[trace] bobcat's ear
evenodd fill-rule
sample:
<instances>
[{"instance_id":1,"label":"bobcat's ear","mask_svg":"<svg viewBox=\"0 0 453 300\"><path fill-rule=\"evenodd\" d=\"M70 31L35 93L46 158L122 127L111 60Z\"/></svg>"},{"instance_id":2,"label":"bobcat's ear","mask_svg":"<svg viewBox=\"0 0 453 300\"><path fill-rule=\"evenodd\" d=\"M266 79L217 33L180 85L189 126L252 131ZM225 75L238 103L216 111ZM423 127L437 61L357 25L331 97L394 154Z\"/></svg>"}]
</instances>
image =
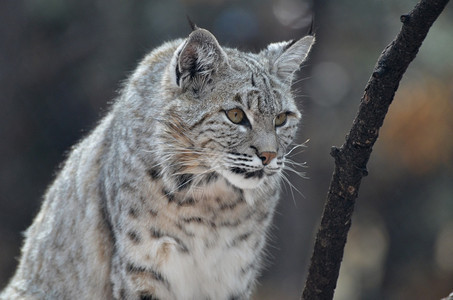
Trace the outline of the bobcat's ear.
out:
<instances>
[{"instance_id":1,"label":"bobcat's ear","mask_svg":"<svg viewBox=\"0 0 453 300\"><path fill-rule=\"evenodd\" d=\"M172 63L174 66L175 78L175 83L184 90L191 86L194 91L200 91L206 84L217 68L227 62L227 57L214 36L208 31L204 29L196 28L189 36L185 42L176 50Z\"/></svg>"},{"instance_id":2,"label":"bobcat's ear","mask_svg":"<svg viewBox=\"0 0 453 300\"><path fill-rule=\"evenodd\" d=\"M293 79L294 74L299 68L302 63L306 58L316 38L312 35L308 35L296 41L291 41L269 44L267 49L263 51L269 60L270 72L278 76L283 81L291 83Z\"/></svg>"}]
</instances>

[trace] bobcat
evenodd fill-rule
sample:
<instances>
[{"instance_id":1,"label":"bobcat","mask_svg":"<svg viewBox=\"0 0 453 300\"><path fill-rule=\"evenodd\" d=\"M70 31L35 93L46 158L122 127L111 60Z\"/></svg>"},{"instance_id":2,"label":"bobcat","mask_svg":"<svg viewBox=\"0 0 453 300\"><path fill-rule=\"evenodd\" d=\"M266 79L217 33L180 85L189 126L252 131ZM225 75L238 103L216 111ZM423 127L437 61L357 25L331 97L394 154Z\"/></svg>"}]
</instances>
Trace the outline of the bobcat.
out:
<instances>
[{"instance_id":1,"label":"bobcat","mask_svg":"<svg viewBox=\"0 0 453 300\"><path fill-rule=\"evenodd\" d=\"M187 38L166 43L147 55L125 85L118 99L94 131L74 147L55 180L48 190L40 211L27 232L18 269L8 285L0 295L2 299L249 299L260 270L266 236L279 195L279 189L287 148L294 139L300 115L290 90L294 74L306 57L314 41L312 34L298 40L271 44L257 55L220 46L215 37L207 30L195 28Z\"/></svg>"}]
</instances>

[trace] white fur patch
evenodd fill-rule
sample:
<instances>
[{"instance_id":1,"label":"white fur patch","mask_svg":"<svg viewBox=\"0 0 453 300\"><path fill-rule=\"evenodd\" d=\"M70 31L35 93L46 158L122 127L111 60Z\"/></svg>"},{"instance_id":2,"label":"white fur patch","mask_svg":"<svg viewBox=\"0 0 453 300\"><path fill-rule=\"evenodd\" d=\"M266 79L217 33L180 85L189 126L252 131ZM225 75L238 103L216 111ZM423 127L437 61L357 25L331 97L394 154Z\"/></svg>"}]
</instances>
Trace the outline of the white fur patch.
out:
<instances>
[{"instance_id":1,"label":"white fur patch","mask_svg":"<svg viewBox=\"0 0 453 300\"><path fill-rule=\"evenodd\" d=\"M256 188L264 181L263 178L244 178L244 176L240 174L237 174L227 170L221 170L221 175L225 177L228 181L229 182L235 186L241 189L254 189Z\"/></svg>"}]
</instances>

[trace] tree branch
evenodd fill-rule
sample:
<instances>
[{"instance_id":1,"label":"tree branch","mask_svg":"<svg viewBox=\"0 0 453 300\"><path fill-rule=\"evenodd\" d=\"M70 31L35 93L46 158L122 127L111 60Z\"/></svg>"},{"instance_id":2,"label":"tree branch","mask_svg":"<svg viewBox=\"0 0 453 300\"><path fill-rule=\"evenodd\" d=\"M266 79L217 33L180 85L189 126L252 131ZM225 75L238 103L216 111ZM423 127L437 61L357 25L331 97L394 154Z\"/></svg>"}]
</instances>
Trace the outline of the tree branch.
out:
<instances>
[{"instance_id":1,"label":"tree branch","mask_svg":"<svg viewBox=\"0 0 453 300\"><path fill-rule=\"evenodd\" d=\"M402 27L398 35L384 50L379 58L365 89L357 115L343 145L339 148L333 147L331 153L335 160L335 169L332 177L320 226L317 235L308 275L301 299L311 300L318 299L332 299L338 276L348 232L351 224L351 219L362 177L367 175L366 166L386 114L402 77L410 63L415 57L431 26L447 4L449 0L421 0L409 14L401 16Z\"/></svg>"}]
</instances>

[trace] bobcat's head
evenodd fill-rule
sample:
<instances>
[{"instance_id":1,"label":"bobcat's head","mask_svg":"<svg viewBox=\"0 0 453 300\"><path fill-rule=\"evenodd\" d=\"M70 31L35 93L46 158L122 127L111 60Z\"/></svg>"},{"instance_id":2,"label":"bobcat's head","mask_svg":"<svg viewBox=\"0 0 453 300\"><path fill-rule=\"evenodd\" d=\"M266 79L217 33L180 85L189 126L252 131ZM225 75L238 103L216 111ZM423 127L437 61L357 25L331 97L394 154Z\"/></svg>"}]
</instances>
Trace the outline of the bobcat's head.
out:
<instances>
[{"instance_id":1,"label":"bobcat's head","mask_svg":"<svg viewBox=\"0 0 453 300\"><path fill-rule=\"evenodd\" d=\"M222 48L211 33L203 29L196 29L177 48L166 70L164 79L167 92L173 95L163 111L166 121L160 135L162 147L160 151L168 156L168 161L175 166L174 172L182 174L218 174L226 178L233 185L243 189L257 188L267 177L274 176L282 170L288 145L293 141L300 116L291 92L291 86L295 71L299 69L301 63L305 60L314 41L314 37L310 35L299 40L271 44L264 50L257 54L241 52L235 49Z\"/></svg>"}]
</instances>

